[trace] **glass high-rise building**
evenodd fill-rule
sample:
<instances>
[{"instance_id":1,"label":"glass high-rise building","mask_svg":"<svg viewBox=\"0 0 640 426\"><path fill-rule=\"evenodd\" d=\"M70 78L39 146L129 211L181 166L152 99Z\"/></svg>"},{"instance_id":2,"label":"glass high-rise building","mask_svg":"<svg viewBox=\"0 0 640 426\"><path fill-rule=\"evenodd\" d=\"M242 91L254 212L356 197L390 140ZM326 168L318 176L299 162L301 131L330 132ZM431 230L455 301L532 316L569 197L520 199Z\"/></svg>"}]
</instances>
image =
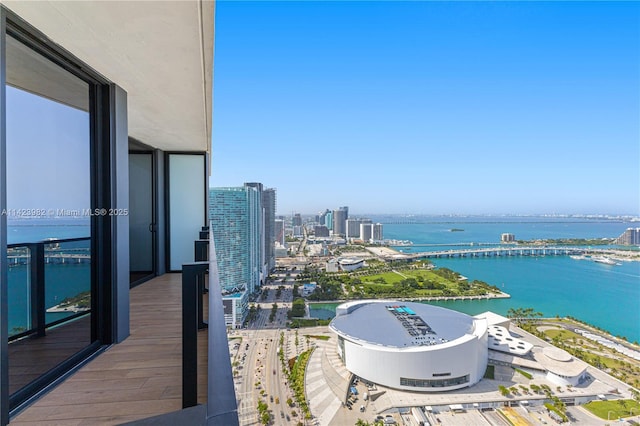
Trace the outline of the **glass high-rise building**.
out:
<instances>
[{"instance_id":1,"label":"glass high-rise building","mask_svg":"<svg viewBox=\"0 0 640 426\"><path fill-rule=\"evenodd\" d=\"M272 188L267 188L262 193L262 203L264 211L264 237L265 269L265 273L268 273L275 268L275 243L276 237L275 226L276 204L276 190Z\"/></svg>"},{"instance_id":2,"label":"glass high-rise building","mask_svg":"<svg viewBox=\"0 0 640 426\"><path fill-rule=\"evenodd\" d=\"M333 230L333 211L328 211L325 216L325 225L329 230Z\"/></svg>"},{"instance_id":3,"label":"glass high-rise building","mask_svg":"<svg viewBox=\"0 0 640 426\"><path fill-rule=\"evenodd\" d=\"M264 263L264 213L262 205L262 191L261 184L246 184L242 187L210 188L209 212L217 256L217 260L225 310L225 320L232 328L241 326L247 313L248 295L255 292L260 287Z\"/></svg>"},{"instance_id":4,"label":"glass high-rise building","mask_svg":"<svg viewBox=\"0 0 640 426\"><path fill-rule=\"evenodd\" d=\"M285 245L285 231L284 220L282 219L277 219L274 221L275 237L275 241L277 241L280 245L284 247Z\"/></svg>"}]
</instances>

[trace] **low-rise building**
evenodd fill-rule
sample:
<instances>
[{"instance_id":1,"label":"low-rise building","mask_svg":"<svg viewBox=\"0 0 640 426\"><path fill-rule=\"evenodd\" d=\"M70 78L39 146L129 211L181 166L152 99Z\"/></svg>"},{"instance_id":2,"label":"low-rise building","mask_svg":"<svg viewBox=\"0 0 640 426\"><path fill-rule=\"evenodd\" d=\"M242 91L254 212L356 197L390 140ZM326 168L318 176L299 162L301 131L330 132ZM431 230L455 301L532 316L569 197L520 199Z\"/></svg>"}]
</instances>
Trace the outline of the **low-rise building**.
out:
<instances>
[{"instance_id":1,"label":"low-rise building","mask_svg":"<svg viewBox=\"0 0 640 426\"><path fill-rule=\"evenodd\" d=\"M302 297L306 297L313 293L317 287L317 283L316 282L312 282L310 283L304 283L302 286Z\"/></svg>"},{"instance_id":2,"label":"low-rise building","mask_svg":"<svg viewBox=\"0 0 640 426\"><path fill-rule=\"evenodd\" d=\"M352 271L364 267L365 265L364 259L358 258L341 258L337 260L341 270L346 271Z\"/></svg>"},{"instance_id":3,"label":"low-rise building","mask_svg":"<svg viewBox=\"0 0 640 426\"><path fill-rule=\"evenodd\" d=\"M240 328L242 325L248 313L248 304L249 294L247 291L243 291L227 295L224 295L222 299L223 303L225 322L225 326L232 328Z\"/></svg>"}]
</instances>

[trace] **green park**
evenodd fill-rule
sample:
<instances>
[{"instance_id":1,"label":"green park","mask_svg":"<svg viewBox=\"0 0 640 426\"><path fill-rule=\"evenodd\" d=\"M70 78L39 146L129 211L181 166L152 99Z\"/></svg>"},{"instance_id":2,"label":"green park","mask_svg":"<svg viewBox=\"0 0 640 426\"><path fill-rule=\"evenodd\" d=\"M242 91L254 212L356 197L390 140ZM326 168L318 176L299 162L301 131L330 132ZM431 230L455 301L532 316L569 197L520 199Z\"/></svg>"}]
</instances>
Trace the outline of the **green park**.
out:
<instances>
[{"instance_id":1,"label":"green park","mask_svg":"<svg viewBox=\"0 0 640 426\"><path fill-rule=\"evenodd\" d=\"M367 267L349 272L328 273L315 267L307 267L297 278L298 283L316 282L319 286L307 299L311 301L346 300L395 297L400 298L413 298L417 299L467 297L494 297L502 294L498 288L482 281L476 280L470 281L458 273L446 268L434 268L429 261L420 261L408 263L398 262L386 264L375 261L369 261Z\"/></svg>"}]
</instances>

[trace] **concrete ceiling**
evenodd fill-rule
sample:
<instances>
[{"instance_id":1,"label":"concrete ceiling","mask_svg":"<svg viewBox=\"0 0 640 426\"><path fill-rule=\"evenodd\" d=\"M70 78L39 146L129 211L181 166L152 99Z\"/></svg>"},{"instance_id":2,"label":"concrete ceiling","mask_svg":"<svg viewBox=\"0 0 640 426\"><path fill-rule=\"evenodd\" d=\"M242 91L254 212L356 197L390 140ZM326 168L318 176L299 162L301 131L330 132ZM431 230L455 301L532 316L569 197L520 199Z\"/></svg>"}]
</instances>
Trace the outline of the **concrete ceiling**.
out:
<instances>
[{"instance_id":1,"label":"concrete ceiling","mask_svg":"<svg viewBox=\"0 0 640 426\"><path fill-rule=\"evenodd\" d=\"M214 2L207 0L159 1L21 1L1 0L2 4L102 75L127 91L129 136L151 146L165 150L186 151L211 151L212 81L213 72ZM13 84L8 71L8 83ZM71 100L59 100L72 105Z\"/></svg>"}]
</instances>

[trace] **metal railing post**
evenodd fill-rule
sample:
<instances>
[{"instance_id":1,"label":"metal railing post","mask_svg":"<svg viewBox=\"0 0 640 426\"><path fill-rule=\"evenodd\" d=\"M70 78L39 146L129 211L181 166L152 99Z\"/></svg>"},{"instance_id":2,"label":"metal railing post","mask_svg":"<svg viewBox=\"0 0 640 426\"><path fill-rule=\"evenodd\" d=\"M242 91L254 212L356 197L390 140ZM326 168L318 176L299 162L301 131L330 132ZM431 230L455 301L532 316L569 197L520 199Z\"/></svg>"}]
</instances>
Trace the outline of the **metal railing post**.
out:
<instances>
[{"instance_id":1,"label":"metal railing post","mask_svg":"<svg viewBox=\"0 0 640 426\"><path fill-rule=\"evenodd\" d=\"M182 407L187 408L197 405L197 334L202 318L202 294L200 289L204 282L204 276L208 267L208 262L195 262L193 263L183 264L182 273Z\"/></svg>"},{"instance_id":2,"label":"metal railing post","mask_svg":"<svg viewBox=\"0 0 640 426\"><path fill-rule=\"evenodd\" d=\"M46 335L45 305L45 287L44 266L45 262L44 253L44 243L38 243L36 244L30 244L28 248L30 252L30 298L31 328L36 331L35 336L42 337Z\"/></svg>"},{"instance_id":3,"label":"metal railing post","mask_svg":"<svg viewBox=\"0 0 640 426\"><path fill-rule=\"evenodd\" d=\"M194 245L194 261L198 262L203 261L209 261L209 239L201 239L199 240L195 240Z\"/></svg>"}]
</instances>

